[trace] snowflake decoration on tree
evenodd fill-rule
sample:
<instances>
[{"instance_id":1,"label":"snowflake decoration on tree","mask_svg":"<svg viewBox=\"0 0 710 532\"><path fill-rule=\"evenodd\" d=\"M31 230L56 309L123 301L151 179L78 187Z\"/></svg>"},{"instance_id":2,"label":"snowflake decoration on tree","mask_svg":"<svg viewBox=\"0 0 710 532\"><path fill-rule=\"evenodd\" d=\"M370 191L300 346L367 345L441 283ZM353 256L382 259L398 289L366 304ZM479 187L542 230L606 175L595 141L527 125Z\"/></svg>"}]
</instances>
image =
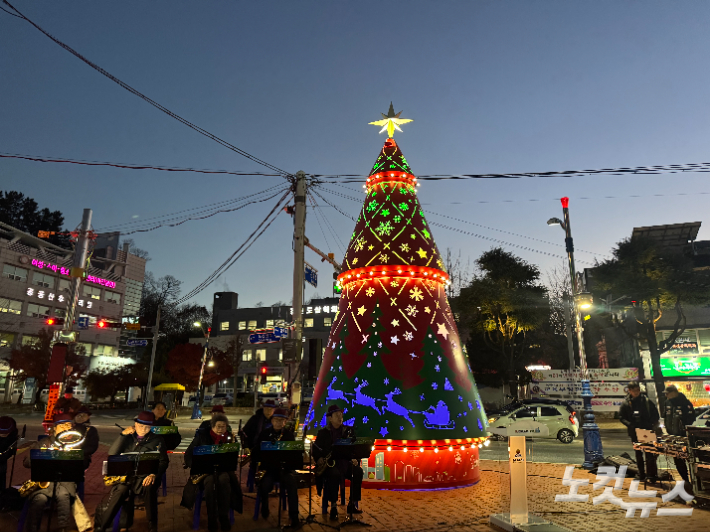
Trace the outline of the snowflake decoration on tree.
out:
<instances>
[{"instance_id":1,"label":"snowflake decoration on tree","mask_svg":"<svg viewBox=\"0 0 710 532\"><path fill-rule=\"evenodd\" d=\"M428 230L424 229L422 232L423 236L427 239L430 239L431 237L431 236Z\"/></svg>"},{"instance_id":2,"label":"snowflake decoration on tree","mask_svg":"<svg viewBox=\"0 0 710 532\"><path fill-rule=\"evenodd\" d=\"M376 229L376 232L381 236L389 236L393 229L393 227L390 221L382 221Z\"/></svg>"},{"instance_id":3,"label":"snowflake decoration on tree","mask_svg":"<svg viewBox=\"0 0 710 532\"><path fill-rule=\"evenodd\" d=\"M383 344L381 343L383 342L378 342L378 348L381 348Z\"/></svg>"},{"instance_id":4,"label":"snowflake decoration on tree","mask_svg":"<svg viewBox=\"0 0 710 532\"><path fill-rule=\"evenodd\" d=\"M382 209L380 212L381 215L384 216L388 216L390 213L389 209Z\"/></svg>"},{"instance_id":5,"label":"snowflake decoration on tree","mask_svg":"<svg viewBox=\"0 0 710 532\"><path fill-rule=\"evenodd\" d=\"M362 420L364 424L367 424L369 420L368 416L363 417L363 420Z\"/></svg>"},{"instance_id":6,"label":"snowflake decoration on tree","mask_svg":"<svg viewBox=\"0 0 710 532\"><path fill-rule=\"evenodd\" d=\"M410 247L408 244L404 243L400 245L400 247L401 251L406 252L410 251Z\"/></svg>"},{"instance_id":7,"label":"snowflake decoration on tree","mask_svg":"<svg viewBox=\"0 0 710 532\"><path fill-rule=\"evenodd\" d=\"M399 285L399 283L395 280L394 280L390 283L392 287L398 287Z\"/></svg>"},{"instance_id":8,"label":"snowflake decoration on tree","mask_svg":"<svg viewBox=\"0 0 710 532\"><path fill-rule=\"evenodd\" d=\"M458 398L459 401L462 402L463 402L463 397L459 395Z\"/></svg>"},{"instance_id":9,"label":"snowflake decoration on tree","mask_svg":"<svg viewBox=\"0 0 710 532\"><path fill-rule=\"evenodd\" d=\"M388 255L386 254L382 254L381 256L381 260L383 263L387 263L389 259Z\"/></svg>"},{"instance_id":10,"label":"snowflake decoration on tree","mask_svg":"<svg viewBox=\"0 0 710 532\"><path fill-rule=\"evenodd\" d=\"M435 365L435 370L436 372L440 372L440 367L437 363L437 365Z\"/></svg>"},{"instance_id":11,"label":"snowflake decoration on tree","mask_svg":"<svg viewBox=\"0 0 710 532\"><path fill-rule=\"evenodd\" d=\"M376 210L377 206L378 206L378 202L374 200L372 200L368 205L367 210L371 212L375 210Z\"/></svg>"},{"instance_id":12,"label":"snowflake decoration on tree","mask_svg":"<svg viewBox=\"0 0 710 532\"><path fill-rule=\"evenodd\" d=\"M384 385L388 385L390 381L389 380L388 378L385 378L383 382L384 382Z\"/></svg>"},{"instance_id":13,"label":"snowflake decoration on tree","mask_svg":"<svg viewBox=\"0 0 710 532\"><path fill-rule=\"evenodd\" d=\"M355 247L355 251L359 252L363 249L366 243L364 237L361 237L356 240Z\"/></svg>"},{"instance_id":14,"label":"snowflake decoration on tree","mask_svg":"<svg viewBox=\"0 0 710 532\"><path fill-rule=\"evenodd\" d=\"M414 317L417 315L418 311L413 305L411 305L406 308L407 315Z\"/></svg>"},{"instance_id":15,"label":"snowflake decoration on tree","mask_svg":"<svg viewBox=\"0 0 710 532\"><path fill-rule=\"evenodd\" d=\"M464 426L463 428L464 432L466 432L467 434L468 430L467 426Z\"/></svg>"},{"instance_id":16,"label":"snowflake decoration on tree","mask_svg":"<svg viewBox=\"0 0 710 532\"><path fill-rule=\"evenodd\" d=\"M416 301L420 301L423 300L423 294L419 288L415 286L415 287L410 290L410 297Z\"/></svg>"},{"instance_id":17,"label":"snowflake decoration on tree","mask_svg":"<svg viewBox=\"0 0 710 532\"><path fill-rule=\"evenodd\" d=\"M397 223L401 222L402 219L401 216L397 215L395 215L393 219L395 223Z\"/></svg>"},{"instance_id":18,"label":"snowflake decoration on tree","mask_svg":"<svg viewBox=\"0 0 710 532\"><path fill-rule=\"evenodd\" d=\"M368 368L371 368L371 364L372 366L371 362L368 362L367 365Z\"/></svg>"},{"instance_id":19,"label":"snowflake decoration on tree","mask_svg":"<svg viewBox=\"0 0 710 532\"><path fill-rule=\"evenodd\" d=\"M404 338L406 341L410 341L413 340L413 333L408 331L407 330L404 334Z\"/></svg>"},{"instance_id":20,"label":"snowflake decoration on tree","mask_svg":"<svg viewBox=\"0 0 710 532\"><path fill-rule=\"evenodd\" d=\"M374 288L370 287L366 290L366 295L369 297L371 297L375 292Z\"/></svg>"},{"instance_id":21,"label":"snowflake decoration on tree","mask_svg":"<svg viewBox=\"0 0 710 532\"><path fill-rule=\"evenodd\" d=\"M404 211L408 211L409 209L409 205L405 202L403 202L399 204L399 206L400 210Z\"/></svg>"},{"instance_id":22,"label":"snowflake decoration on tree","mask_svg":"<svg viewBox=\"0 0 710 532\"><path fill-rule=\"evenodd\" d=\"M431 386L433 390L437 390L438 388L438 384L435 382L434 381L431 385Z\"/></svg>"},{"instance_id":23,"label":"snowflake decoration on tree","mask_svg":"<svg viewBox=\"0 0 710 532\"><path fill-rule=\"evenodd\" d=\"M421 394L419 398L420 398L420 401L424 401L425 399L425 398L424 394Z\"/></svg>"}]
</instances>

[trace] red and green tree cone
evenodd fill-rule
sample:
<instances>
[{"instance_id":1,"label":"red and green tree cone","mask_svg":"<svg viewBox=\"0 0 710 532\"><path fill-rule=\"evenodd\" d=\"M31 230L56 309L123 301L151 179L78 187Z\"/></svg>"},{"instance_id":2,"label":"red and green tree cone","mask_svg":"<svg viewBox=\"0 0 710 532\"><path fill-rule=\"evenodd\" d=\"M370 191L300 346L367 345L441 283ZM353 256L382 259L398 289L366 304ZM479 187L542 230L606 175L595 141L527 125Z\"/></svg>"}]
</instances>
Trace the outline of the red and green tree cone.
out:
<instances>
[{"instance_id":1,"label":"red and green tree cone","mask_svg":"<svg viewBox=\"0 0 710 532\"><path fill-rule=\"evenodd\" d=\"M327 408L331 403L343 407L345 423L355 427L357 435L377 438L376 447L366 465L366 486L383 488L387 482L397 489L468 485L478 480L478 446L486 438L486 418L475 383L466 360L445 289L449 281L443 262L430 232L416 193L416 180L395 140L388 138L367 180L367 195L345 256L339 281L343 290L306 422L311 435L325 425Z\"/></svg>"}]
</instances>

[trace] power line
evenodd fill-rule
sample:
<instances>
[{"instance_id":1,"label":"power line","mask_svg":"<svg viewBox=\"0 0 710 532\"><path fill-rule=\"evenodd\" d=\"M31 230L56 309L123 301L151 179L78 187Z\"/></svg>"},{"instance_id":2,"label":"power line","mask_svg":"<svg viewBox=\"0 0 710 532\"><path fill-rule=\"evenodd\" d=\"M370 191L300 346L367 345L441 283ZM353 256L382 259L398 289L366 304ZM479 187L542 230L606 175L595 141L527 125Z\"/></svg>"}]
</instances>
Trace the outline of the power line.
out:
<instances>
[{"instance_id":1,"label":"power line","mask_svg":"<svg viewBox=\"0 0 710 532\"><path fill-rule=\"evenodd\" d=\"M24 18L19 15L13 13L5 9L1 6L0 5L0 10L1 10L10 15L19 18Z\"/></svg>"},{"instance_id":2,"label":"power line","mask_svg":"<svg viewBox=\"0 0 710 532\"><path fill-rule=\"evenodd\" d=\"M318 213L316 209L315 208L316 207L315 202L312 195L308 195L309 200L313 206L314 207L315 218L322 233L324 237L326 245L330 249L331 247L319 218L318 217Z\"/></svg>"},{"instance_id":3,"label":"power line","mask_svg":"<svg viewBox=\"0 0 710 532\"><path fill-rule=\"evenodd\" d=\"M220 275L228 270L251 246L265 231L273 222L277 218L281 211L281 205L291 192L290 188L277 202L272 209L256 228L234 252L215 270L199 285L187 294L176 301L176 304L180 304L192 298L206 288Z\"/></svg>"},{"instance_id":4,"label":"power line","mask_svg":"<svg viewBox=\"0 0 710 532\"><path fill-rule=\"evenodd\" d=\"M256 193L232 199L214 203L199 207L181 210L176 212L138 220L111 225L100 229L101 232L108 232L114 230L119 230L128 226L140 224L143 225L149 222L160 220L166 221L178 219L177 215L195 211L204 211L239 202L249 198L269 192L276 188L284 191L283 184L279 184ZM221 210L219 212L229 212Z\"/></svg>"},{"instance_id":5,"label":"power line","mask_svg":"<svg viewBox=\"0 0 710 532\"><path fill-rule=\"evenodd\" d=\"M221 170L214 170L190 168L170 167L151 165L143 165L124 163L119 163L63 158L20 154L0 153L0 158L11 158L20 159L37 162L56 163L67 163L91 166L108 166L117 168L139 170L154 170L172 172L191 172L207 174L221 174L241 176L265 176L282 177L282 174L257 172L244 172Z\"/></svg>"},{"instance_id":6,"label":"power line","mask_svg":"<svg viewBox=\"0 0 710 532\"><path fill-rule=\"evenodd\" d=\"M91 61L63 42L53 36L27 17L7 1L7 0L2 1L22 18L61 47L100 73L126 90L139 97L151 105L168 115L201 134L256 163L266 167L288 179L292 174L273 165L239 148L219 137L198 126L183 118L114 76L107 71Z\"/></svg>"}]
</instances>

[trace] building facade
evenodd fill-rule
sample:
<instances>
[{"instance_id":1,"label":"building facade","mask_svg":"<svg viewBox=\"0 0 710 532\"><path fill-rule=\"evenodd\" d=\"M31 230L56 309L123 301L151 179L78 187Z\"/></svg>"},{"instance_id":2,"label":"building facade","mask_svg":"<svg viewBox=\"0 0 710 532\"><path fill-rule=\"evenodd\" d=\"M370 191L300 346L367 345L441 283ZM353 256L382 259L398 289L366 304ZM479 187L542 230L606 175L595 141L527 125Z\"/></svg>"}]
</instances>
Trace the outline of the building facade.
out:
<instances>
[{"instance_id":1,"label":"building facade","mask_svg":"<svg viewBox=\"0 0 710 532\"><path fill-rule=\"evenodd\" d=\"M277 327L290 327L293 320L291 306L282 306L239 308L238 301L238 294L233 292L219 292L214 294L213 303L213 320L210 344L225 350L230 341L236 341L241 351L237 392L253 391L254 379L259 365L264 364L268 367L268 382L282 382L281 375L284 365L284 341L250 344L249 337L255 331ZM335 297L314 299L302 307L304 320L302 370L307 389L316 379L330 331L337 309L339 299ZM226 391L232 392L233 386L229 382L219 384ZM203 343L203 339L195 339L195 343Z\"/></svg>"},{"instance_id":2,"label":"building facade","mask_svg":"<svg viewBox=\"0 0 710 532\"><path fill-rule=\"evenodd\" d=\"M7 362L13 349L36 342L40 331L48 327L47 318L65 318L70 297L70 272L73 252L54 245L0 222L0 358L5 365L0 370L0 397L9 400L11 392ZM88 328L79 330L76 347L86 356L92 358L88 366L92 370L98 361L116 357L129 357L133 355L132 349L125 345L128 335L119 329L99 328L98 321L121 322L127 316L137 316L145 273L145 259L132 255L127 247L120 249L111 246L101 247L98 241L94 247L86 279L81 283L76 315L77 325L81 318Z\"/></svg>"}]
</instances>

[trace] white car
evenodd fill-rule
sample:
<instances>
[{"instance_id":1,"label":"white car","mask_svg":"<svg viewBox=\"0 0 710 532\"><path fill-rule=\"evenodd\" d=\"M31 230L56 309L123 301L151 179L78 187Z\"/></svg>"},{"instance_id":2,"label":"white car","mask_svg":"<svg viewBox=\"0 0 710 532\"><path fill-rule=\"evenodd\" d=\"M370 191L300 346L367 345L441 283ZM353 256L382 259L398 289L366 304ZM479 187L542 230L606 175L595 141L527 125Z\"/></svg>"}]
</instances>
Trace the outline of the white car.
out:
<instances>
[{"instance_id":1,"label":"white car","mask_svg":"<svg viewBox=\"0 0 710 532\"><path fill-rule=\"evenodd\" d=\"M519 435L529 437L554 438L565 444L572 443L579 433L579 425L575 413L569 405L561 401L540 401L530 400L516 405L507 412L488 418L488 431L500 437Z\"/></svg>"},{"instance_id":2,"label":"white car","mask_svg":"<svg viewBox=\"0 0 710 532\"><path fill-rule=\"evenodd\" d=\"M692 425L695 426L702 426L700 427L710 426L710 408L706 408L698 415Z\"/></svg>"}]
</instances>

